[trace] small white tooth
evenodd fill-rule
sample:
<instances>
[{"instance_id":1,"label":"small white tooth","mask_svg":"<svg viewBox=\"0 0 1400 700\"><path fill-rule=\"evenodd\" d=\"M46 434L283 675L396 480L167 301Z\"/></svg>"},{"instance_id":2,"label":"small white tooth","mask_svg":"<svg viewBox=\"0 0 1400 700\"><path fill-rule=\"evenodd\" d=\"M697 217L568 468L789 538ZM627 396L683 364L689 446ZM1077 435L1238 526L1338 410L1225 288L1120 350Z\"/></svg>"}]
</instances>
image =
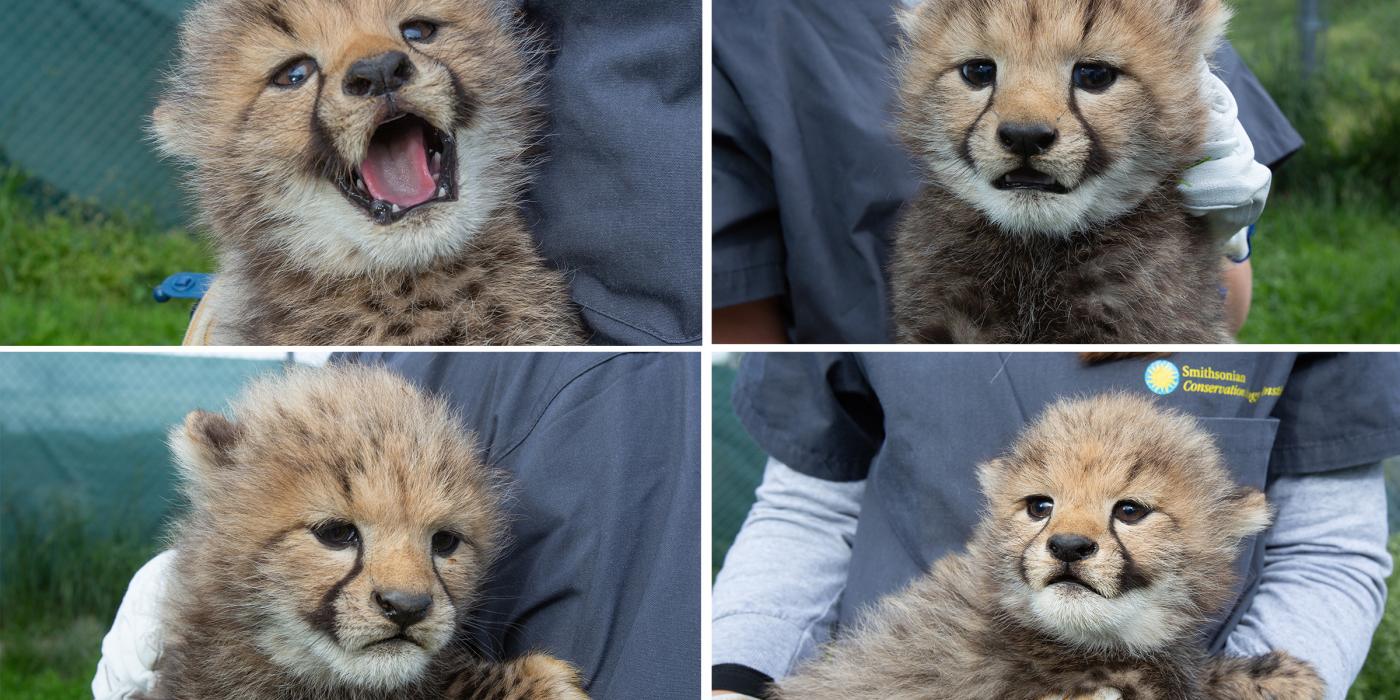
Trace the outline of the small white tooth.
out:
<instances>
[{"instance_id":1,"label":"small white tooth","mask_svg":"<svg viewBox=\"0 0 1400 700\"><path fill-rule=\"evenodd\" d=\"M392 204L391 207L391 211L394 213L398 213L402 210L400 206L396 204Z\"/></svg>"},{"instance_id":2,"label":"small white tooth","mask_svg":"<svg viewBox=\"0 0 1400 700\"><path fill-rule=\"evenodd\" d=\"M438 191L437 196L442 197L447 197L447 189L445 186L441 186Z\"/></svg>"},{"instance_id":3,"label":"small white tooth","mask_svg":"<svg viewBox=\"0 0 1400 700\"><path fill-rule=\"evenodd\" d=\"M434 153L432 160L432 165L434 169L441 169L441 161L442 157L441 153Z\"/></svg>"},{"instance_id":4,"label":"small white tooth","mask_svg":"<svg viewBox=\"0 0 1400 700\"><path fill-rule=\"evenodd\" d=\"M356 183L358 187L362 190L366 189L363 179L361 179L357 178Z\"/></svg>"}]
</instances>

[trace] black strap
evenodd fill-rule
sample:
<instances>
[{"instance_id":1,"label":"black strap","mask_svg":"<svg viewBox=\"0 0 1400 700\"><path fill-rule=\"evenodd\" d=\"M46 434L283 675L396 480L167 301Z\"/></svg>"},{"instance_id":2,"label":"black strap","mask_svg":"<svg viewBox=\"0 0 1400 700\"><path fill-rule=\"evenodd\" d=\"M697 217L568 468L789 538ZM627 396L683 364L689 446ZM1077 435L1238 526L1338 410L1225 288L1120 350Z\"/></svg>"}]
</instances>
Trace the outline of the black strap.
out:
<instances>
[{"instance_id":1,"label":"black strap","mask_svg":"<svg viewBox=\"0 0 1400 700\"><path fill-rule=\"evenodd\" d=\"M724 690L739 693L763 700L770 698L768 692L773 682L772 678L749 667L738 664L719 664L712 667L712 688L716 690Z\"/></svg>"}]
</instances>

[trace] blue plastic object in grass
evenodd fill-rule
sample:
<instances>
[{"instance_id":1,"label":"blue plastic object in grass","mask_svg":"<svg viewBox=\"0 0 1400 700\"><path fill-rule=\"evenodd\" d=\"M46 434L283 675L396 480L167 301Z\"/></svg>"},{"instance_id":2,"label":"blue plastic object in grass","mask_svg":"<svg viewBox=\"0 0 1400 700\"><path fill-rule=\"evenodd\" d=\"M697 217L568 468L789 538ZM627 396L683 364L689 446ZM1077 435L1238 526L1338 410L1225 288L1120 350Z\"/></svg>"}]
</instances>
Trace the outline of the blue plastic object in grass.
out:
<instances>
[{"instance_id":1,"label":"blue plastic object in grass","mask_svg":"<svg viewBox=\"0 0 1400 700\"><path fill-rule=\"evenodd\" d=\"M163 303L175 298L199 300L203 297L212 281L213 274L199 273L179 272L168 277L152 291L155 301Z\"/></svg>"}]
</instances>

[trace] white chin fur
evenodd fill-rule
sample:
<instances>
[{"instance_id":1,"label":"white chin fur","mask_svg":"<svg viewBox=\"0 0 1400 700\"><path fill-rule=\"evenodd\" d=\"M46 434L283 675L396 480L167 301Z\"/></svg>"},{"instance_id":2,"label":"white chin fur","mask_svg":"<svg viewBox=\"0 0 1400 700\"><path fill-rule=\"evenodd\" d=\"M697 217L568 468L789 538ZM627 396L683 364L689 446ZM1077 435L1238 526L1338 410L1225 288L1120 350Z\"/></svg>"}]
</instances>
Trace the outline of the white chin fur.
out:
<instances>
[{"instance_id":1,"label":"white chin fur","mask_svg":"<svg viewBox=\"0 0 1400 700\"><path fill-rule=\"evenodd\" d=\"M990 185L992 180L960 160L932 163L933 170L949 191L973 206L999 228L1013 235L1063 237L1092 225L1103 223L1127 214L1139 204L1158 184L1155 178L1128 165L1125 160L1113 164L1103 175L1089 178L1064 195L1024 190L1000 190Z\"/></svg>"},{"instance_id":2,"label":"white chin fur","mask_svg":"<svg viewBox=\"0 0 1400 700\"><path fill-rule=\"evenodd\" d=\"M515 188L511 167L501 165L519 156L503 125L480 113L470 129L456 131L458 200L431 204L390 225L376 225L363 210L349 201L330 180L298 177L272 204L292 224L268 230L266 235L287 254L293 266L333 277L382 274L422 268L437 260L461 253Z\"/></svg>"},{"instance_id":3,"label":"white chin fur","mask_svg":"<svg viewBox=\"0 0 1400 700\"><path fill-rule=\"evenodd\" d=\"M1106 598L1072 585L1059 584L1036 591L1028 591L1030 611L1043 630L1072 645L1092 651L1126 651L1133 654L1146 654L1178 637L1181 632L1178 614L1162 598L1161 591L1168 589L1161 581L1148 587L1134 590L1113 598Z\"/></svg>"},{"instance_id":4,"label":"white chin fur","mask_svg":"<svg viewBox=\"0 0 1400 700\"><path fill-rule=\"evenodd\" d=\"M271 622L257 644L271 661L294 675L315 684L327 687L346 686L383 691L400 688L421 679L433 654L422 647L398 643L382 645L359 651L349 651L325 634L309 629L291 610L273 610Z\"/></svg>"}]
</instances>

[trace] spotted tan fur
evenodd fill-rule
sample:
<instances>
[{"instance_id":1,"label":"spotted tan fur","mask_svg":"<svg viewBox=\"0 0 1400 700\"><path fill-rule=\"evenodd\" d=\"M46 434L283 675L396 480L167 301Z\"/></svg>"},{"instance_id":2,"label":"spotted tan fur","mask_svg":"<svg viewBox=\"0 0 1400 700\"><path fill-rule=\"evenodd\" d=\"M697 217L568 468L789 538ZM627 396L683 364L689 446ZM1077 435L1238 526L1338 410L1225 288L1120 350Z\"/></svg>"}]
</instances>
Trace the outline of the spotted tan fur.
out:
<instances>
[{"instance_id":1,"label":"spotted tan fur","mask_svg":"<svg viewBox=\"0 0 1400 700\"><path fill-rule=\"evenodd\" d=\"M329 0L203 0L191 10L182 27L180 56L155 115L154 133L162 151L189 164L188 180L219 257L220 319L211 337L218 343L355 344L577 344L586 339L562 274L547 267L536 252L518 209L539 119L536 44L498 4L484 0L365 0L351 4ZM410 210L395 224L378 224L341 192L335 181L363 161L376 126L389 115L411 112L456 138L457 198ZM390 51L404 51L415 66L412 80L388 97L357 97L341 87L353 62ZM310 80L293 89L269 84L278 69L301 55L314 59L318 68ZM412 44L398 34L401 23L426 17L441 25L430 43Z\"/></svg>"},{"instance_id":2,"label":"spotted tan fur","mask_svg":"<svg viewBox=\"0 0 1400 700\"><path fill-rule=\"evenodd\" d=\"M468 698L476 700L585 700L577 673L565 662L538 654L498 663L471 656L459 637L474 605L479 585L503 538L500 477L483 463L476 447L446 406L384 370L342 365L322 370L300 369L256 381L234 405L232 418L197 410L170 434L181 470L190 509L175 531L176 558L164 618L166 643L157 665L159 698L407 699ZM390 590L431 596L425 617L401 629L384 611L378 596ZM328 520L351 523L358 534L353 546L332 547L314 533ZM444 554L431 548L434 535L443 531L461 536L454 549ZM383 642L400 631L413 641Z\"/></svg>"},{"instance_id":3,"label":"spotted tan fur","mask_svg":"<svg viewBox=\"0 0 1400 700\"><path fill-rule=\"evenodd\" d=\"M1183 171L1198 160L1206 113L1200 90L1199 66L1220 36L1229 13L1218 0L925 0L903 16L906 35L900 67L899 132L923 169L927 186L912 200L897 227L892 267L893 317L899 342L1201 342L1229 342L1219 291L1221 252L1200 221L1186 215L1175 187ZM1015 124L1042 124L1054 132L1053 144L1033 156L1014 153L999 141L998 128ZM996 179L1025 164L1054 178L1067 192L996 188ZM1115 83L1100 93L1076 88L1071 81L1075 65L1086 62L1106 63L1122 70ZM986 88L968 84L960 67L973 58L995 61L996 83Z\"/></svg>"},{"instance_id":4,"label":"spotted tan fur","mask_svg":"<svg viewBox=\"0 0 1400 700\"><path fill-rule=\"evenodd\" d=\"M1262 492L1231 483L1210 436L1191 418L1135 396L1109 395L1056 403L1027 428L1004 455L977 468L987 505L966 553L946 556L906 589L883 600L862 621L782 684L779 697L794 700L839 700L876 697L890 700L1116 698L1127 700L1316 700L1325 696L1322 682L1308 664L1281 651L1255 658L1207 657L1199 642L1203 629L1233 598L1236 581L1232 566L1244 539L1266 528L1271 516ZM1072 563L1062 562L1050 553L1049 539L1061 533L1088 537L1096 546L1094 554ZM1115 506L1126 499L1150 507L1149 514L1132 524L1114 518ZM1030 499L1051 498L1053 510L1039 521L1030 514ZM1054 581L1064 572L1070 572L1085 585Z\"/></svg>"}]
</instances>

